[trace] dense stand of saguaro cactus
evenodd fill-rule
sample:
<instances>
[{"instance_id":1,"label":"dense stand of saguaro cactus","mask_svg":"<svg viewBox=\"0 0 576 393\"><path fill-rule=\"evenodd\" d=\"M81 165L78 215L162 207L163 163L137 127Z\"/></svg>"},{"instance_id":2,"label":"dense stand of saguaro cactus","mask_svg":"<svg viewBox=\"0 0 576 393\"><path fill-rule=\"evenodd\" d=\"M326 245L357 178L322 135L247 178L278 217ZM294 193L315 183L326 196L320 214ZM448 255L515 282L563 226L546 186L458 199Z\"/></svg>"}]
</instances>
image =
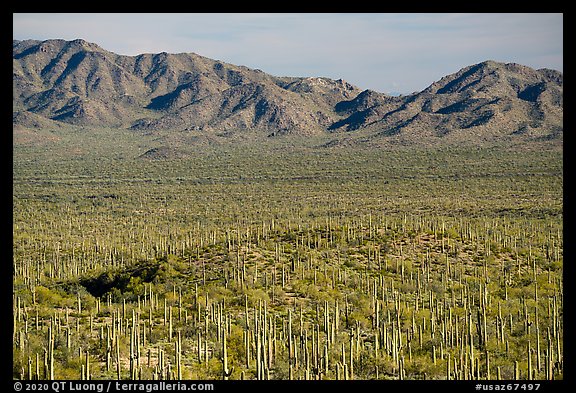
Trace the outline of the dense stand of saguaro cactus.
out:
<instances>
[{"instance_id":1,"label":"dense stand of saguaro cactus","mask_svg":"<svg viewBox=\"0 0 576 393\"><path fill-rule=\"evenodd\" d=\"M139 148L143 140L121 130L100 130L78 136L55 130L67 152L62 154L57 145L17 147L14 156L13 226L13 377L25 379L551 379L563 378L563 279L562 159L559 151L478 148L441 150L393 149L296 149L280 144L271 150L227 147L201 150L193 157L176 161L148 161L129 158L128 147Z\"/></svg>"},{"instance_id":2,"label":"dense stand of saguaro cactus","mask_svg":"<svg viewBox=\"0 0 576 393\"><path fill-rule=\"evenodd\" d=\"M58 246L41 248L42 265L28 259L16 264L15 278L24 288L14 300L14 341L17 354L25 360L15 372L19 377L35 379L78 378L180 379L193 377L263 379L443 378L448 379L553 379L562 374L562 280L558 270L552 270L562 259L562 233L552 222L530 223L522 220L449 220L441 217L401 216L369 217L330 220L305 227L301 224L273 222L253 226L197 231L177 240L173 233L159 240L154 248L155 277L114 298L112 291L100 298L90 295L74 277L110 270L120 272L130 267L130 254L136 250L106 250L105 241L90 249L81 245L65 255ZM108 261L83 273L79 258ZM69 295L49 288L76 285ZM67 357L77 351L77 362ZM540 225L529 231L526 226Z\"/></svg>"}]
</instances>

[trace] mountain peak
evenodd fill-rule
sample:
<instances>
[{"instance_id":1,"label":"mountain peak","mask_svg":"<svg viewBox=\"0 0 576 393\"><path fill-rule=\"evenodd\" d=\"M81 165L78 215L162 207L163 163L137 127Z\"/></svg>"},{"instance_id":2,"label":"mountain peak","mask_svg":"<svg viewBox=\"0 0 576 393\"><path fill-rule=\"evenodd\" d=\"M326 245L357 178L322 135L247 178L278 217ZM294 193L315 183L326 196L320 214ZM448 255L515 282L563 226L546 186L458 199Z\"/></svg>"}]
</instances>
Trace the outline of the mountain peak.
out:
<instances>
[{"instance_id":1,"label":"mountain peak","mask_svg":"<svg viewBox=\"0 0 576 393\"><path fill-rule=\"evenodd\" d=\"M75 47L80 48L86 50L101 50L101 49L97 44L91 43L83 39L77 39L70 41L69 44L71 47Z\"/></svg>"}]
</instances>

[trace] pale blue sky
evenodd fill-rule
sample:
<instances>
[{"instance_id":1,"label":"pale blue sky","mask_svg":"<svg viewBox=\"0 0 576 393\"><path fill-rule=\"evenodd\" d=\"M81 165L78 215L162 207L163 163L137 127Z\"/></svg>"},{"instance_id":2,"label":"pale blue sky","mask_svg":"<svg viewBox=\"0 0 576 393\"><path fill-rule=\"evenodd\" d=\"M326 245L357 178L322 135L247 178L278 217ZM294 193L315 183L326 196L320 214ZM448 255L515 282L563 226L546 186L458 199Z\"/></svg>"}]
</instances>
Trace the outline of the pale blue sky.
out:
<instances>
[{"instance_id":1,"label":"pale blue sky","mask_svg":"<svg viewBox=\"0 0 576 393\"><path fill-rule=\"evenodd\" d=\"M489 60L518 63L535 68L550 68L563 71L563 14L443 14L439 13L421 14L300 13L214 14L172 14L168 13L148 14L21 14L13 14L13 38L42 40L53 38L71 39L82 38L118 54L133 55L166 51L170 53L191 52L234 64L257 68L276 76L324 76L336 79L342 78L363 89L369 88L377 91L408 93L422 90L435 81L466 66Z\"/></svg>"}]
</instances>

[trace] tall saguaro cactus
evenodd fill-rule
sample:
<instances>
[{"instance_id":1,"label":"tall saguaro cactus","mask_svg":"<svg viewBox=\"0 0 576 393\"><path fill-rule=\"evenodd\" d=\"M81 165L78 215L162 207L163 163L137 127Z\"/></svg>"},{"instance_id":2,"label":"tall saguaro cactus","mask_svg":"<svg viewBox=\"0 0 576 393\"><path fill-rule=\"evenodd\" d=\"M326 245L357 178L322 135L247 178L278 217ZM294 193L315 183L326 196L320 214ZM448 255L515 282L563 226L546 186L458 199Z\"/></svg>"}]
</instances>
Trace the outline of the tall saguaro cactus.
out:
<instances>
[{"instance_id":1,"label":"tall saguaro cactus","mask_svg":"<svg viewBox=\"0 0 576 393\"><path fill-rule=\"evenodd\" d=\"M221 340L222 344L222 379L227 381L232 374L234 368L230 369L228 367L227 342L226 333L227 332L223 331Z\"/></svg>"}]
</instances>

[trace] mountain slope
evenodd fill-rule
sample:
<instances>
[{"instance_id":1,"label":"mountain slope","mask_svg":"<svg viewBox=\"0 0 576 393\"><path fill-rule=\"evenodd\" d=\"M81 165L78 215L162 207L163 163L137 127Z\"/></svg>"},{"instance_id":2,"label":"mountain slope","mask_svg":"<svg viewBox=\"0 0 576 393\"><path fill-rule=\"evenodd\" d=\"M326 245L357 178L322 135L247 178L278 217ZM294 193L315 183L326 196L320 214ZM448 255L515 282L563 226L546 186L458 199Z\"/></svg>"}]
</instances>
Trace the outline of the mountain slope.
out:
<instances>
[{"instance_id":1,"label":"mountain slope","mask_svg":"<svg viewBox=\"0 0 576 393\"><path fill-rule=\"evenodd\" d=\"M425 143L429 141L471 141L513 138L562 140L563 127L563 74L553 70L535 70L518 64L487 61L464 68L433 83L423 91L406 96L393 97L370 90L363 91L345 81L326 78L276 77L257 70L209 59L193 53L169 54L165 53L124 56L107 51L94 44L79 40L13 41L13 123L25 128L38 128L60 124L130 128L134 130L165 130L198 131L206 135L227 135L252 131L264 136L275 136L281 134L343 136L348 140L355 135L362 135L357 140L397 140L410 143Z\"/></svg>"},{"instance_id":2,"label":"mountain slope","mask_svg":"<svg viewBox=\"0 0 576 393\"><path fill-rule=\"evenodd\" d=\"M67 41L61 40L31 41L13 41L14 108L29 111L53 120L72 124L147 128L193 128L198 127L217 130L259 128L269 131L308 133L320 132L339 118L332 109L336 102L354 97L361 90L341 80L333 81L327 78L278 78L260 71L224 63L194 54L145 54L133 57L117 55L82 40Z\"/></svg>"},{"instance_id":3,"label":"mountain slope","mask_svg":"<svg viewBox=\"0 0 576 393\"><path fill-rule=\"evenodd\" d=\"M337 109L350 115L334 125L331 129L343 129L350 131L365 127L370 127L378 130L377 136L386 136L402 135L405 139L418 139L424 136L433 137L493 137L526 134L541 138L554 138L560 136L563 129L563 73L546 69L536 70L513 63L505 64L492 61L487 61L463 69L454 74L449 75L434 83L421 92L405 97L390 97L374 92L363 92L351 101L339 103Z\"/></svg>"},{"instance_id":4,"label":"mountain slope","mask_svg":"<svg viewBox=\"0 0 576 393\"><path fill-rule=\"evenodd\" d=\"M261 129L273 134L297 132L301 134L320 133L338 119L329 103L348 97L358 90L342 81L326 81L322 79L324 83L332 85L332 95L296 92L288 89L295 87L290 83L287 89L274 83L256 82L246 82L190 100L186 100L180 105L173 104L181 98L183 88L175 95L175 99L168 101L168 114L157 120L142 119L132 127L139 129L176 128L225 130L234 129ZM299 84L306 83L306 80L299 80Z\"/></svg>"}]
</instances>

